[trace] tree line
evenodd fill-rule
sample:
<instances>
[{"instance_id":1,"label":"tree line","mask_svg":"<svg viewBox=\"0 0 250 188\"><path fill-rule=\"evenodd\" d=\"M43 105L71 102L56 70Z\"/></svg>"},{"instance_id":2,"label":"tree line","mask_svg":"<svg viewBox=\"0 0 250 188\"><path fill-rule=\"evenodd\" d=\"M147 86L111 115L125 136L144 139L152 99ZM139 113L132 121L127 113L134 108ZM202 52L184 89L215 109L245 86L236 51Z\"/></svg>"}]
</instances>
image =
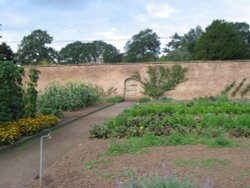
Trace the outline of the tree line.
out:
<instances>
[{"instance_id":1,"label":"tree line","mask_svg":"<svg viewBox=\"0 0 250 188\"><path fill-rule=\"evenodd\" d=\"M121 54L116 47L103 41L96 41L85 43L78 41L68 44L59 51L57 51L51 47L47 46L53 42L53 37L48 34L47 31L39 30L35 30L23 38L16 53L13 53L12 49L5 43L0 44L0 60L4 60L13 61L20 64L25 65L54 64L78 64L96 62L101 57L103 58L105 63L132 62L165 61L178 61L201 60L225 60L246 59L250 59L250 34L249 25L244 22L230 22L223 20L215 20L203 30L200 26L190 29L186 34L182 35L175 33L163 49L160 48L160 37L151 29L145 29L134 35L127 42L124 48L125 52Z\"/></svg>"}]
</instances>

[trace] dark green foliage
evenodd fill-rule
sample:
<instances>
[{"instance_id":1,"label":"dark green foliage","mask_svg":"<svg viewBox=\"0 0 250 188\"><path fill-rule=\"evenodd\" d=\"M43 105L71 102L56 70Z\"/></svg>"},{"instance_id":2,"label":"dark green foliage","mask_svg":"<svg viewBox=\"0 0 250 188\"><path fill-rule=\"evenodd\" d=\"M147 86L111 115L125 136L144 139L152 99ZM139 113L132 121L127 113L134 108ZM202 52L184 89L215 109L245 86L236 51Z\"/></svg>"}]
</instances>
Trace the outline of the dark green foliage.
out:
<instances>
[{"instance_id":1,"label":"dark green foliage","mask_svg":"<svg viewBox=\"0 0 250 188\"><path fill-rule=\"evenodd\" d=\"M232 129L229 131L230 135L234 136L235 137L243 137L241 136L246 137L250 137L250 128L244 127L239 127Z\"/></svg>"},{"instance_id":2,"label":"dark green foliage","mask_svg":"<svg viewBox=\"0 0 250 188\"><path fill-rule=\"evenodd\" d=\"M143 97L138 99L138 103L146 103L151 101L151 99L146 97Z\"/></svg>"},{"instance_id":3,"label":"dark green foliage","mask_svg":"<svg viewBox=\"0 0 250 188\"><path fill-rule=\"evenodd\" d=\"M174 102L174 99L171 98L166 96L163 96L159 98L159 102Z\"/></svg>"},{"instance_id":4,"label":"dark green foliage","mask_svg":"<svg viewBox=\"0 0 250 188\"><path fill-rule=\"evenodd\" d=\"M91 137L90 135L90 139L95 138L100 138L105 139L110 137L110 132L112 132L108 130L107 127L95 125L92 126L93 130L90 131Z\"/></svg>"},{"instance_id":5,"label":"dark green foliage","mask_svg":"<svg viewBox=\"0 0 250 188\"><path fill-rule=\"evenodd\" d=\"M9 121L17 119L22 117L24 112L23 109L23 97L22 82L23 68L17 66L11 62L6 62L0 61L0 121Z\"/></svg>"},{"instance_id":6,"label":"dark green foliage","mask_svg":"<svg viewBox=\"0 0 250 188\"><path fill-rule=\"evenodd\" d=\"M135 106L129 110L127 110L115 118L107 120L102 127L102 134L103 134L109 137L118 137L116 138L128 137L141 136L147 133L152 133L153 135L160 136L164 135L169 136L177 132L180 134L185 135L190 133L208 137L210 138L217 137L236 128L240 127L247 130L250 128L250 103L240 103L228 101L223 97L215 98L215 101L203 98L184 103L179 102L163 103L156 103L139 105ZM98 132L98 126L96 126L91 132L91 136L93 139L96 135L100 135ZM105 133L106 130L109 133Z\"/></svg>"},{"instance_id":7,"label":"dark green foliage","mask_svg":"<svg viewBox=\"0 0 250 188\"><path fill-rule=\"evenodd\" d=\"M50 108L58 110L69 111L76 110L83 107L89 106L93 104L94 104L100 100L100 98L97 93L97 92L92 86L79 82L68 82L67 84L61 85L57 83L53 83L48 86L40 97L39 100L39 108Z\"/></svg>"},{"instance_id":8,"label":"dark green foliage","mask_svg":"<svg viewBox=\"0 0 250 188\"><path fill-rule=\"evenodd\" d=\"M176 33L171 37L172 40L167 44L163 51L167 54L164 57L165 60L176 61L185 61L193 59L193 54L194 48L198 39L200 38L203 33L202 28L199 26L195 27L197 28L191 29L190 29L188 33L181 36Z\"/></svg>"},{"instance_id":9,"label":"dark green foliage","mask_svg":"<svg viewBox=\"0 0 250 188\"><path fill-rule=\"evenodd\" d=\"M0 61L12 61L14 57L14 54L10 47L10 45L9 47L6 43L2 43L0 46Z\"/></svg>"},{"instance_id":10,"label":"dark green foliage","mask_svg":"<svg viewBox=\"0 0 250 188\"><path fill-rule=\"evenodd\" d=\"M243 85L246 80L245 78L244 78L235 89L232 93L231 96L235 96L240 89Z\"/></svg>"},{"instance_id":11,"label":"dark green foliage","mask_svg":"<svg viewBox=\"0 0 250 188\"><path fill-rule=\"evenodd\" d=\"M53 48L45 46L47 45L45 44L51 44L53 39L46 31L40 30L34 30L32 33L27 36L24 37L19 47L17 52L16 57L17 62L26 65L36 65L40 64L44 61L51 64L52 63L56 63L58 57L57 53Z\"/></svg>"},{"instance_id":12,"label":"dark green foliage","mask_svg":"<svg viewBox=\"0 0 250 188\"><path fill-rule=\"evenodd\" d=\"M196 44L194 50L194 58L201 60L221 60L244 59L249 58L249 50L250 44L249 35L250 37L249 25L245 23L237 23L227 22L223 20L214 20L211 25L206 28L206 30L199 39Z\"/></svg>"},{"instance_id":13,"label":"dark green foliage","mask_svg":"<svg viewBox=\"0 0 250 188\"><path fill-rule=\"evenodd\" d=\"M123 97L119 96L114 97L108 98L107 97L107 102L110 103L120 103L124 101Z\"/></svg>"},{"instance_id":14,"label":"dark green foliage","mask_svg":"<svg viewBox=\"0 0 250 188\"><path fill-rule=\"evenodd\" d=\"M126 53L125 51L124 61L129 62L137 62L154 61L158 59L158 55L160 54L160 43L159 38L155 32L154 33L151 29L147 29L142 31L141 31L133 36L132 39L127 42L125 48Z\"/></svg>"},{"instance_id":15,"label":"dark green foliage","mask_svg":"<svg viewBox=\"0 0 250 188\"><path fill-rule=\"evenodd\" d=\"M28 88L27 89L24 96L24 102L25 104L24 109L25 113L25 117L35 117L37 112L37 97L38 91L36 90L37 84L37 82L39 78L40 71L34 68L30 68L29 71L29 80L27 83Z\"/></svg>"},{"instance_id":16,"label":"dark green foliage","mask_svg":"<svg viewBox=\"0 0 250 188\"><path fill-rule=\"evenodd\" d=\"M142 78L138 71L133 75L133 79L138 81L143 85L144 89L144 94L154 98L157 99L162 96L164 95L164 93L175 88L178 84L183 82L186 81L185 76L186 71L187 73L187 68L183 68L179 65L174 65L171 69L167 67L162 66L148 67L148 71L147 71L149 78L150 79Z\"/></svg>"},{"instance_id":17,"label":"dark green foliage","mask_svg":"<svg viewBox=\"0 0 250 188\"><path fill-rule=\"evenodd\" d=\"M49 108L40 108L39 111L39 113L46 115L53 115L59 118L62 118L64 116L62 111L60 110Z\"/></svg>"},{"instance_id":18,"label":"dark green foliage","mask_svg":"<svg viewBox=\"0 0 250 188\"><path fill-rule=\"evenodd\" d=\"M118 50L113 46L102 41L94 41L90 43L83 43L79 41L72 43L61 49L60 54L60 63L63 64L80 64L85 63L96 62L100 56L101 55L102 55L105 63L113 63L120 62L121 60L121 55L120 55Z\"/></svg>"},{"instance_id":19,"label":"dark green foliage","mask_svg":"<svg viewBox=\"0 0 250 188\"><path fill-rule=\"evenodd\" d=\"M224 94L227 94L234 86L236 82L235 79L230 85L226 86L225 90L220 93Z\"/></svg>"},{"instance_id":20,"label":"dark green foliage","mask_svg":"<svg viewBox=\"0 0 250 188\"><path fill-rule=\"evenodd\" d=\"M241 94L242 97L244 94L245 96L246 92L247 94L250 89L250 83L248 84L247 84L245 88L242 90L240 94Z\"/></svg>"}]
</instances>

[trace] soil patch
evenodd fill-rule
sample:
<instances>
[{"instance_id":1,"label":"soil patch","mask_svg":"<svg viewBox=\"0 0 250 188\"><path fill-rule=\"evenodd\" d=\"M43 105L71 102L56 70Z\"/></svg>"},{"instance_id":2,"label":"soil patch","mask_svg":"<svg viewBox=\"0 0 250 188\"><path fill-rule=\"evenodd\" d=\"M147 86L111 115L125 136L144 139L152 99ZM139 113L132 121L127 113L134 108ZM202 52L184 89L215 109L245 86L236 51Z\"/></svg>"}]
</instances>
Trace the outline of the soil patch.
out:
<instances>
[{"instance_id":1,"label":"soil patch","mask_svg":"<svg viewBox=\"0 0 250 188\"><path fill-rule=\"evenodd\" d=\"M181 179L188 177L194 182L199 183L203 183L208 180L217 188L248 188L250 184L250 140L243 138L237 140L241 143L241 147L233 148L210 148L204 145L190 145L180 146L158 147L148 148L144 153L130 154L126 154L119 156L106 156L101 154L106 151L110 140L90 140L80 144L66 154L47 169L44 176L44 187L49 188L66 188L71 187L106 188L117 187L130 181L132 176L139 178L157 171L162 175L169 176L175 174ZM38 180L34 180L28 184L28 187L38 187Z\"/></svg>"}]
</instances>

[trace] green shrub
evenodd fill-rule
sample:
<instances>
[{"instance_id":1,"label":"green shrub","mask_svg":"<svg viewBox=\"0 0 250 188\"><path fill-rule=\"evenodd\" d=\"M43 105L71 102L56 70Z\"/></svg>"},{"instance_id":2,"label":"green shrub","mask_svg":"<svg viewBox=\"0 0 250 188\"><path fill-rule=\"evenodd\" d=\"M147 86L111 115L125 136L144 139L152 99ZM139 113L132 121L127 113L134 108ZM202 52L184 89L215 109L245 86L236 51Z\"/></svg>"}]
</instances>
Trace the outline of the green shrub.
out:
<instances>
[{"instance_id":1,"label":"green shrub","mask_svg":"<svg viewBox=\"0 0 250 188\"><path fill-rule=\"evenodd\" d=\"M11 62L4 61L0 61L0 121L9 121L17 119L22 117L24 113L23 95L22 82L23 68L19 67L13 63Z\"/></svg>"},{"instance_id":2,"label":"green shrub","mask_svg":"<svg viewBox=\"0 0 250 188\"><path fill-rule=\"evenodd\" d=\"M39 110L39 114L40 113L44 115L53 115L59 118L62 118L64 116L62 111L60 110L49 108L40 108Z\"/></svg>"},{"instance_id":3,"label":"green shrub","mask_svg":"<svg viewBox=\"0 0 250 188\"><path fill-rule=\"evenodd\" d=\"M162 102L173 102L175 100L171 98L166 96L163 96L159 98L159 101Z\"/></svg>"},{"instance_id":4,"label":"green shrub","mask_svg":"<svg viewBox=\"0 0 250 188\"><path fill-rule=\"evenodd\" d=\"M222 103L229 102L229 99L227 95L226 94L222 94L218 96L217 95L216 100L217 102Z\"/></svg>"},{"instance_id":5,"label":"green shrub","mask_svg":"<svg viewBox=\"0 0 250 188\"><path fill-rule=\"evenodd\" d=\"M230 130L229 129L229 133L231 136L238 137L250 137L250 128L244 127L237 127L239 128L234 128Z\"/></svg>"},{"instance_id":6,"label":"green shrub","mask_svg":"<svg viewBox=\"0 0 250 188\"><path fill-rule=\"evenodd\" d=\"M100 98L97 93L95 89L92 86L84 84L80 82L68 82L67 84L61 85L57 83L53 83L48 86L40 97L39 100L39 108L49 108L66 111L71 111L76 110L80 108L94 104L100 100Z\"/></svg>"},{"instance_id":7,"label":"green shrub","mask_svg":"<svg viewBox=\"0 0 250 188\"><path fill-rule=\"evenodd\" d=\"M138 99L138 103L146 103L151 101L151 99L146 97L143 97Z\"/></svg>"},{"instance_id":8,"label":"green shrub","mask_svg":"<svg viewBox=\"0 0 250 188\"><path fill-rule=\"evenodd\" d=\"M124 101L123 97L119 96L114 97L108 98L107 97L107 102L110 103L120 103Z\"/></svg>"}]
</instances>

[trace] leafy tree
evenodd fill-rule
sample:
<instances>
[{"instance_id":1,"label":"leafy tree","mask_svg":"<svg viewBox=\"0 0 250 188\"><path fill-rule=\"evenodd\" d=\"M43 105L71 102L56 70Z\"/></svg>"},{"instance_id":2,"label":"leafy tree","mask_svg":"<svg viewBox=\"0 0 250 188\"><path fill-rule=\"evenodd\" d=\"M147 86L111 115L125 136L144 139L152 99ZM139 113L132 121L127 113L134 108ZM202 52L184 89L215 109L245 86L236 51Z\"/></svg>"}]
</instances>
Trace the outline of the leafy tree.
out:
<instances>
[{"instance_id":1,"label":"leafy tree","mask_svg":"<svg viewBox=\"0 0 250 188\"><path fill-rule=\"evenodd\" d=\"M244 42L245 46L246 44L247 50L246 49L247 53L246 54L247 58L250 58L250 27L247 23L243 22L237 22L233 24L235 25L233 26L235 26L237 30L240 35L240 37Z\"/></svg>"},{"instance_id":2,"label":"leafy tree","mask_svg":"<svg viewBox=\"0 0 250 188\"><path fill-rule=\"evenodd\" d=\"M11 49L6 43L2 43L0 46L0 61L12 61L14 57L13 51Z\"/></svg>"},{"instance_id":3,"label":"leafy tree","mask_svg":"<svg viewBox=\"0 0 250 188\"><path fill-rule=\"evenodd\" d=\"M121 56L118 49L113 46L102 41L95 41L92 43L95 49L96 49L93 55L93 56L98 57L102 54L104 59L104 62L111 63L121 62Z\"/></svg>"},{"instance_id":4,"label":"leafy tree","mask_svg":"<svg viewBox=\"0 0 250 188\"><path fill-rule=\"evenodd\" d=\"M154 61L158 59L158 55L160 54L160 43L158 35L150 29L146 29L146 30L141 31L137 34L134 35L131 40L130 40L126 43L125 50L126 52L124 57L124 61L129 62L137 62L150 61Z\"/></svg>"},{"instance_id":5,"label":"leafy tree","mask_svg":"<svg viewBox=\"0 0 250 188\"><path fill-rule=\"evenodd\" d=\"M60 51L60 63L65 64L76 64L85 63L96 62L100 56L101 55L103 56L104 60L104 62L112 63L121 61L121 55L120 55L118 50L113 46L102 41L94 41L90 43L83 43L79 41L69 44Z\"/></svg>"},{"instance_id":6,"label":"leafy tree","mask_svg":"<svg viewBox=\"0 0 250 188\"><path fill-rule=\"evenodd\" d=\"M221 60L242 59L249 58L249 26L245 23L237 23L227 22L223 20L215 20L206 28L206 32L201 36L196 45L194 49L194 53L195 59L206 60Z\"/></svg>"},{"instance_id":7,"label":"leafy tree","mask_svg":"<svg viewBox=\"0 0 250 188\"><path fill-rule=\"evenodd\" d=\"M0 121L8 121L17 119L23 116L24 110L23 112L24 107L23 102L23 95L22 82L23 68L21 68L14 64L7 61L0 61Z\"/></svg>"},{"instance_id":8,"label":"leafy tree","mask_svg":"<svg viewBox=\"0 0 250 188\"><path fill-rule=\"evenodd\" d=\"M60 59L60 63L63 64L77 64L86 62L83 53L84 53L83 50L84 46L82 42L78 41L77 42L71 43L64 47L64 49L63 47L59 53Z\"/></svg>"},{"instance_id":9,"label":"leafy tree","mask_svg":"<svg viewBox=\"0 0 250 188\"><path fill-rule=\"evenodd\" d=\"M152 97L156 99L157 99L165 94L164 93L173 89L180 83L186 81L185 76L186 71L187 73L187 68L183 68L179 65L174 65L171 69L167 67L162 66L148 67L148 71L147 71L149 78L150 79L144 78L142 78L138 71L133 75L133 79L140 82L143 85L144 89L144 94L145 94Z\"/></svg>"},{"instance_id":10,"label":"leafy tree","mask_svg":"<svg viewBox=\"0 0 250 188\"><path fill-rule=\"evenodd\" d=\"M188 33L181 36L176 33L171 37L172 40L167 44L165 49L163 50L167 55L165 56L165 60L181 61L190 60L193 58L194 57L192 57L195 45L197 41L201 36L203 32L201 27L199 26L195 27L197 28L191 29L190 29Z\"/></svg>"},{"instance_id":11,"label":"leafy tree","mask_svg":"<svg viewBox=\"0 0 250 188\"><path fill-rule=\"evenodd\" d=\"M40 62L45 60L50 63L56 63L57 57L57 53L53 48L45 46L47 45L45 44L51 44L53 40L53 39L46 31L40 30L36 30L29 34L30 35L24 37L18 49L17 54L17 61L22 64L31 65L35 65L40 64Z\"/></svg>"}]
</instances>

